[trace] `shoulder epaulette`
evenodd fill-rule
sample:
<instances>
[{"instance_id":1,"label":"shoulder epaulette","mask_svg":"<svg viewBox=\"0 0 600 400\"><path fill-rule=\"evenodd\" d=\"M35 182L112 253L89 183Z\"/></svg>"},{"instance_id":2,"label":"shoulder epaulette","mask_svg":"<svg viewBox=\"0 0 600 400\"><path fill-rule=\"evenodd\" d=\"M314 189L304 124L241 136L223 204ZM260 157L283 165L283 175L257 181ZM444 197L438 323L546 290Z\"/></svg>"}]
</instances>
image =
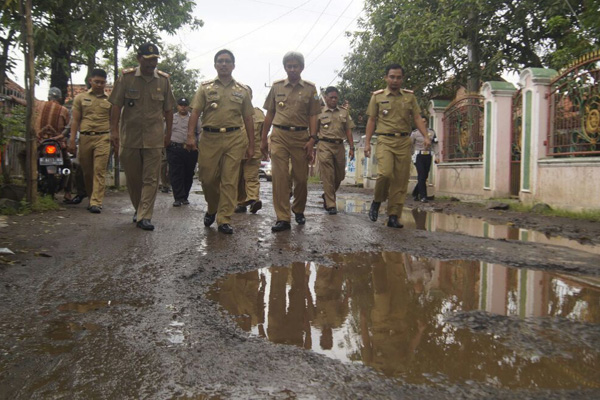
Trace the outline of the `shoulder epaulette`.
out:
<instances>
[{"instance_id":1,"label":"shoulder epaulette","mask_svg":"<svg viewBox=\"0 0 600 400\"><path fill-rule=\"evenodd\" d=\"M171 77L170 76L168 73L158 70L157 71L158 74L167 78Z\"/></svg>"},{"instance_id":2,"label":"shoulder epaulette","mask_svg":"<svg viewBox=\"0 0 600 400\"><path fill-rule=\"evenodd\" d=\"M214 82L215 80L216 79L212 79L208 80L201 82L201 85L206 85Z\"/></svg>"},{"instance_id":3,"label":"shoulder epaulette","mask_svg":"<svg viewBox=\"0 0 600 400\"><path fill-rule=\"evenodd\" d=\"M308 84L316 87L316 84L312 82L307 80L303 80L304 82Z\"/></svg>"},{"instance_id":4,"label":"shoulder epaulette","mask_svg":"<svg viewBox=\"0 0 600 400\"><path fill-rule=\"evenodd\" d=\"M123 75L124 74L126 74L130 73L135 72L136 68L135 67L133 68L127 68L122 70Z\"/></svg>"},{"instance_id":5,"label":"shoulder epaulette","mask_svg":"<svg viewBox=\"0 0 600 400\"><path fill-rule=\"evenodd\" d=\"M285 79L281 79L273 82L274 84L278 83L282 83L286 80Z\"/></svg>"},{"instance_id":6,"label":"shoulder epaulette","mask_svg":"<svg viewBox=\"0 0 600 400\"><path fill-rule=\"evenodd\" d=\"M245 84L241 82L236 80L236 84L247 90L251 90L248 85Z\"/></svg>"},{"instance_id":7,"label":"shoulder epaulette","mask_svg":"<svg viewBox=\"0 0 600 400\"><path fill-rule=\"evenodd\" d=\"M400 89L404 92L405 92L409 93L414 94L414 91L407 89Z\"/></svg>"},{"instance_id":8,"label":"shoulder epaulette","mask_svg":"<svg viewBox=\"0 0 600 400\"><path fill-rule=\"evenodd\" d=\"M343 105L342 105L338 107L347 111L348 109L349 108Z\"/></svg>"},{"instance_id":9,"label":"shoulder epaulette","mask_svg":"<svg viewBox=\"0 0 600 400\"><path fill-rule=\"evenodd\" d=\"M372 92L373 96L374 95L380 94L384 92L384 89L382 89Z\"/></svg>"}]
</instances>

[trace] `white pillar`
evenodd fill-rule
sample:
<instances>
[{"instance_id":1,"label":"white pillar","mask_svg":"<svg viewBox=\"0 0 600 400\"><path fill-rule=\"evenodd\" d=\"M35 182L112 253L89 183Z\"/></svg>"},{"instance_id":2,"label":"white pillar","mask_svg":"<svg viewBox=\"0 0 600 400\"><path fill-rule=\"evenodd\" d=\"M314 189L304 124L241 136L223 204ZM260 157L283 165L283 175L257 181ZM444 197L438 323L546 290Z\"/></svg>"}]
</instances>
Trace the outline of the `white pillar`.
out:
<instances>
[{"instance_id":1,"label":"white pillar","mask_svg":"<svg viewBox=\"0 0 600 400\"><path fill-rule=\"evenodd\" d=\"M546 142L548 131L550 82L557 74L556 70L539 68L529 68L521 71L519 84L522 88L523 108L521 176L520 200L526 203L533 203L535 199L535 192L538 176L538 161L546 156Z\"/></svg>"},{"instance_id":2,"label":"white pillar","mask_svg":"<svg viewBox=\"0 0 600 400\"><path fill-rule=\"evenodd\" d=\"M498 197L510 197L511 138L512 124L512 98L517 89L513 84L506 82L485 82L482 87L481 93L484 98L484 159L484 180L484 192L487 198Z\"/></svg>"}]
</instances>

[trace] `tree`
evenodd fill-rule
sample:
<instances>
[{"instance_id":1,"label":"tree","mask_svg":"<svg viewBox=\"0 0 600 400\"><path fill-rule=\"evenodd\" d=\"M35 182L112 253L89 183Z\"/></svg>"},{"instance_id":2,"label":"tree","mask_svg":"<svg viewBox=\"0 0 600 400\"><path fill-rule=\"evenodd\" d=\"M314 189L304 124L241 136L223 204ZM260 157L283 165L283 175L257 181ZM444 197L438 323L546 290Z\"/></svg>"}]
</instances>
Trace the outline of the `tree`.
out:
<instances>
[{"instance_id":1,"label":"tree","mask_svg":"<svg viewBox=\"0 0 600 400\"><path fill-rule=\"evenodd\" d=\"M14 59L10 55L10 50L17 45L21 28L21 17L18 9L19 5L18 1L5 0L1 9L0 10L0 51L0 89L4 86L7 72L12 72L16 64Z\"/></svg>"},{"instance_id":2,"label":"tree","mask_svg":"<svg viewBox=\"0 0 600 400\"><path fill-rule=\"evenodd\" d=\"M353 52L345 58L347 69L341 74L343 80L341 86L352 104L355 113L366 110L371 91L384 87L383 70L386 63L398 62L404 66L406 74L405 87L413 89L422 101L437 96L452 97L458 87L463 86L476 93L482 81L499 79L503 71L517 71L526 67L544 67L560 68L570 60L587 52L600 45L600 0L375 0L366 0L365 6L367 17L360 22L361 31L354 33L352 38Z\"/></svg>"},{"instance_id":3,"label":"tree","mask_svg":"<svg viewBox=\"0 0 600 400\"><path fill-rule=\"evenodd\" d=\"M203 22L191 15L196 4L194 0L164 0L159 2L151 0L99 0L92 2L80 0L65 0L59 1L37 0L34 11L36 30L36 54L40 55L38 66L40 70L50 70L50 84L66 92L71 72L83 64L89 68L94 68L97 52L103 52L105 56L114 57L115 45L121 43L128 47L132 47L147 41L159 42L159 33L164 32L172 34L183 26L189 26L194 29L202 26Z\"/></svg>"},{"instance_id":4,"label":"tree","mask_svg":"<svg viewBox=\"0 0 600 400\"><path fill-rule=\"evenodd\" d=\"M169 45L160 51L162 52L159 60L158 69L169 74L174 94L176 99L184 97L190 99L192 98L199 85L199 81L201 77L199 69L188 69L187 65L189 61L186 53L179 46ZM121 62L124 68L137 67L138 63L136 56L136 52L130 52Z\"/></svg>"}]
</instances>

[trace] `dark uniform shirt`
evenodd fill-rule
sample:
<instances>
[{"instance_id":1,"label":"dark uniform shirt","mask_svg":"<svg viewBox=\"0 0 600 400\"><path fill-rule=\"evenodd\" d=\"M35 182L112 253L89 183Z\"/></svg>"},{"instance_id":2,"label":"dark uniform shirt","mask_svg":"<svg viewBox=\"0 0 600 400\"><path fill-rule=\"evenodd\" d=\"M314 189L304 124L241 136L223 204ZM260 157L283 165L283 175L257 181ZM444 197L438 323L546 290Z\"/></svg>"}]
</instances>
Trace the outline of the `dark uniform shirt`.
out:
<instances>
[{"instance_id":1,"label":"dark uniform shirt","mask_svg":"<svg viewBox=\"0 0 600 400\"><path fill-rule=\"evenodd\" d=\"M328 106L324 106L321 113L318 118L319 122L319 138L336 139L341 139L343 140L347 138L346 133L348 129L352 129L355 126L351 117L348 112L348 110L342 107L337 107L332 110Z\"/></svg>"},{"instance_id":2,"label":"dark uniform shirt","mask_svg":"<svg viewBox=\"0 0 600 400\"><path fill-rule=\"evenodd\" d=\"M164 146L164 113L173 109L175 101L167 74L161 71L155 70L153 76L147 77L142 75L139 67L124 70L117 82L109 98L109 102L116 106L123 107L120 122L121 146L128 148L160 148Z\"/></svg>"}]
</instances>

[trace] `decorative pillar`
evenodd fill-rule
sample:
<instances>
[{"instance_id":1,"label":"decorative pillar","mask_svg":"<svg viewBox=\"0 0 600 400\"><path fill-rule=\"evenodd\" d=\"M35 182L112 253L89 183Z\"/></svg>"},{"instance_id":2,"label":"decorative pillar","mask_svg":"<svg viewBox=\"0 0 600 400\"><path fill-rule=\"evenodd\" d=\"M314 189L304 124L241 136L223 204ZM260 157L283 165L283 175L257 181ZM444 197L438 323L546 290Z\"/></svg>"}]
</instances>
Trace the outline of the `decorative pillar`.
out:
<instances>
[{"instance_id":1,"label":"decorative pillar","mask_svg":"<svg viewBox=\"0 0 600 400\"><path fill-rule=\"evenodd\" d=\"M481 93L484 98L484 180L484 192L487 197L510 197L510 191L511 132L512 126L512 98L517 89L513 84L506 82L485 82L482 87Z\"/></svg>"},{"instance_id":2,"label":"decorative pillar","mask_svg":"<svg viewBox=\"0 0 600 400\"><path fill-rule=\"evenodd\" d=\"M443 153L444 133L443 126L444 111L451 102L447 100L434 100L429 101L429 127L435 131L438 139L438 148L440 152L440 163L443 163L445 158ZM432 162L432 166L428 182L434 185L437 190L438 186L436 177L437 173L437 164Z\"/></svg>"},{"instance_id":3,"label":"decorative pillar","mask_svg":"<svg viewBox=\"0 0 600 400\"><path fill-rule=\"evenodd\" d=\"M522 152L521 165L521 177L520 200L525 203L534 203L538 174L538 161L546 156L545 142L548 134L549 104L548 96L550 89L550 81L558 74L554 69L529 68L522 71L520 75L519 85L522 87L523 99Z\"/></svg>"}]
</instances>

